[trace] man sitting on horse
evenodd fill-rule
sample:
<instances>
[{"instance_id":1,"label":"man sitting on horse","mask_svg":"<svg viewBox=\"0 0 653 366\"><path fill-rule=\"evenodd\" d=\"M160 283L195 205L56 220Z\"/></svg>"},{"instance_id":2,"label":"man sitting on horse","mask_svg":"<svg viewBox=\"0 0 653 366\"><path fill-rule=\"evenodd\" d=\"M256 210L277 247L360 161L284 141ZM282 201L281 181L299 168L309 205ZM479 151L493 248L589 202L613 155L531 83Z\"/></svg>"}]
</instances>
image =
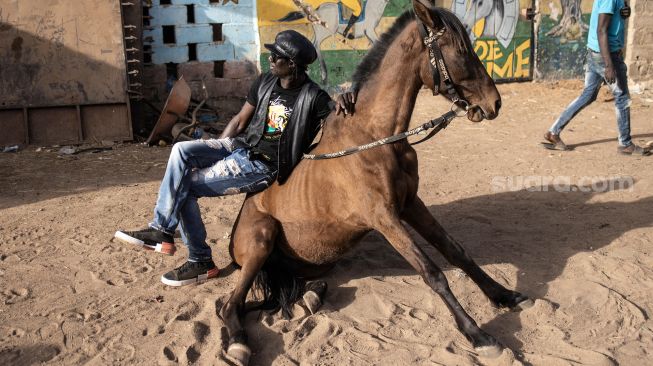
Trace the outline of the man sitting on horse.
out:
<instances>
[{"instance_id":1,"label":"man sitting on horse","mask_svg":"<svg viewBox=\"0 0 653 366\"><path fill-rule=\"evenodd\" d=\"M136 231L117 231L115 237L121 241L166 254L171 255L176 251L173 235L179 225L182 239L189 251L188 261L179 267L164 274L161 279L164 284L175 286L187 285L218 276L218 270L212 259L211 249L206 243L206 232L197 202L197 198L263 191L276 180L282 185L300 160L321 128L321 123L335 106L336 113L353 111L354 93L339 95L335 104L326 92L310 79L306 72L308 65L315 61L317 53L311 42L297 31L288 30L278 33L273 44L264 44L270 52L270 71L259 76L250 89L245 103L239 113L234 116L218 139L179 142L173 146L154 210L154 218L147 229Z\"/></svg>"}]
</instances>

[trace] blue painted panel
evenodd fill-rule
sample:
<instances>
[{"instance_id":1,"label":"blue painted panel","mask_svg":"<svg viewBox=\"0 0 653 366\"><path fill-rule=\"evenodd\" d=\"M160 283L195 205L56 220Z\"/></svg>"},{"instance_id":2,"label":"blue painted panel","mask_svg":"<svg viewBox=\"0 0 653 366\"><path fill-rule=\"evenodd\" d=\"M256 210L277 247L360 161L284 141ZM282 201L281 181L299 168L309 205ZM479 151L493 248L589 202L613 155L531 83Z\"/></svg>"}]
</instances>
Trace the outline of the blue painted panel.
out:
<instances>
[{"instance_id":1,"label":"blue painted panel","mask_svg":"<svg viewBox=\"0 0 653 366\"><path fill-rule=\"evenodd\" d=\"M211 26L207 24L203 25L197 24L198 25L189 24L187 25L181 25L176 27L176 40L178 44L197 43L212 42L213 38Z\"/></svg>"},{"instance_id":2,"label":"blue painted panel","mask_svg":"<svg viewBox=\"0 0 653 366\"><path fill-rule=\"evenodd\" d=\"M220 60L225 60L229 61L235 59L235 55L234 46L231 44L209 43L201 43L197 45L197 55L198 61L203 62L213 61Z\"/></svg>"},{"instance_id":3,"label":"blue painted panel","mask_svg":"<svg viewBox=\"0 0 653 366\"><path fill-rule=\"evenodd\" d=\"M188 62L188 46L159 46L153 45L152 49L153 53L152 56L152 60L154 64L161 64L171 62L177 63L181 63Z\"/></svg>"}]
</instances>

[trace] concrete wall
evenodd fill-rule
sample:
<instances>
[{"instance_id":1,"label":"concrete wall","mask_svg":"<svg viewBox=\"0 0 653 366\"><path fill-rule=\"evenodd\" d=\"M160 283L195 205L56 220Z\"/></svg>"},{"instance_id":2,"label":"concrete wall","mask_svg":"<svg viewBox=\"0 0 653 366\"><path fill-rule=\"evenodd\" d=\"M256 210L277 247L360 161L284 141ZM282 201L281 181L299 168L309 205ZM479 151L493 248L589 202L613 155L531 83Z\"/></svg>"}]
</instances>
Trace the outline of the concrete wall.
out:
<instances>
[{"instance_id":1,"label":"concrete wall","mask_svg":"<svg viewBox=\"0 0 653 366\"><path fill-rule=\"evenodd\" d=\"M648 0L631 0L630 4L632 11L628 26L628 32L625 61L629 69L630 88L634 91L649 89L653 89L653 2Z\"/></svg>"},{"instance_id":2,"label":"concrete wall","mask_svg":"<svg viewBox=\"0 0 653 366\"><path fill-rule=\"evenodd\" d=\"M256 17L255 0L152 0L150 7L145 0L142 5L149 16L145 18L144 39L147 50L151 55L147 61L144 72L145 88L145 97L162 105L174 80L182 75L189 84L193 93L192 98L202 100L201 83L204 79L210 98L208 104L218 110L222 121L227 120L240 109L251 83L258 73L257 65L258 55L258 33L255 21Z\"/></svg>"}]
</instances>

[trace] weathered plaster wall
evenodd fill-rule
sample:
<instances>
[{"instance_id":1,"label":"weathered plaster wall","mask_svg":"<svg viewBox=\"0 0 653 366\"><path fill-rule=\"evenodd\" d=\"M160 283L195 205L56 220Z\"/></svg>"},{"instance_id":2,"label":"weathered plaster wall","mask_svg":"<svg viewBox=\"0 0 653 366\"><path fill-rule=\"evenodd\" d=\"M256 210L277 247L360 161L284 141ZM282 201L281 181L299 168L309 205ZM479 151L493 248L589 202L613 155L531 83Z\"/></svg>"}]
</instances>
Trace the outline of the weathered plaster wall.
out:
<instances>
[{"instance_id":1,"label":"weathered plaster wall","mask_svg":"<svg viewBox=\"0 0 653 366\"><path fill-rule=\"evenodd\" d=\"M630 87L634 90L653 89L653 1L649 0L631 0L630 5L632 9L632 14L629 20L628 31L626 57L625 61L629 69L629 78L631 83Z\"/></svg>"}]
</instances>

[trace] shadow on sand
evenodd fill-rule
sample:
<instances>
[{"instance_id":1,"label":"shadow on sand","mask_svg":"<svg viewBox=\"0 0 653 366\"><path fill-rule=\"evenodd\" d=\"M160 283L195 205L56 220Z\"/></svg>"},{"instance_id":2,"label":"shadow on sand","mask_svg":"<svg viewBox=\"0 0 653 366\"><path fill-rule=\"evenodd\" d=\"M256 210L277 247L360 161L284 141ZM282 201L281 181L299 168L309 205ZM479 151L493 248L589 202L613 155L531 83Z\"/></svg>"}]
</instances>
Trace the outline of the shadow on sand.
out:
<instances>
[{"instance_id":1,"label":"shadow on sand","mask_svg":"<svg viewBox=\"0 0 653 366\"><path fill-rule=\"evenodd\" d=\"M515 285L504 284L535 299L546 297L549 288L548 284L557 279L564 270L569 259L578 253L596 251L608 245L628 231L649 226L653 223L653 215L645 215L653 205L653 195L631 202L592 202L594 197L603 193L576 191L558 192L551 186L544 186L535 191L526 190L505 192L468 198L441 205L430 206L430 211L453 236L461 243L480 266L504 263L513 264L519 273ZM355 288L342 285L354 279L376 276L412 276L417 272L377 233L370 233L356 249L344 257L324 278L330 285L325 306L334 311L351 304L355 297ZM511 312L502 314L482 327L495 336L499 341L516 352L521 352L522 344L515 336L522 328L519 316ZM252 344L253 347L263 346L265 357L256 357L252 360L257 364L268 365L285 351L282 342L273 346ZM417 243L443 270L452 268L439 253L421 238L414 234ZM255 331L271 332L262 325L258 324Z\"/></svg>"}]
</instances>

